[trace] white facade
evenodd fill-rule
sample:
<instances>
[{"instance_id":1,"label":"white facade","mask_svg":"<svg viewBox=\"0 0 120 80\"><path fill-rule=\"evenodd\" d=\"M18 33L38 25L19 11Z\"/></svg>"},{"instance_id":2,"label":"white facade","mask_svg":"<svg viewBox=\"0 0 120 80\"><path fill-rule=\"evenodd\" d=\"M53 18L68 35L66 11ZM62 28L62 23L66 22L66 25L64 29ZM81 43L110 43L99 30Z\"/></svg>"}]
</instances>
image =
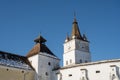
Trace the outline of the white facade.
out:
<instances>
[{"instance_id":1,"label":"white facade","mask_svg":"<svg viewBox=\"0 0 120 80\"><path fill-rule=\"evenodd\" d=\"M36 55L29 58L29 62L30 61L32 65L35 70L36 74L36 80L54 80L54 76L53 78L54 74L53 70L60 68L59 67L59 59L57 57L44 53L40 52L40 53Z\"/></svg>"},{"instance_id":2,"label":"white facade","mask_svg":"<svg viewBox=\"0 0 120 80\"><path fill-rule=\"evenodd\" d=\"M74 19L72 31L72 33L70 37L67 36L67 37L64 44L63 43L64 48L63 59L63 67L59 68L59 59L56 57L52 55L48 54L44 52L40 52L40 53L29 58L30 61L32 65L35 69L36 73L36 80L120 80L120 59L108 60L93 62L91 62L91 56L89 48L89 42L86 37L85 35L81 36L78 25L76 21L76 19ZM46 40L42 39L43 42ZM38 42L39 42L38 38L37 41ZM40 44L42 44L41 42Z\"/></svg>"},{"instance_id":3,"label":"white facade","mask_svg":"<svg viewBox=\"0 0 120 80\"><path fill-rule=\"evenodd\" d=\"M79 64L68 66L61 68L59 73L58 76L58 80L120 80L120 60L110 60L106 61L102 61L96 62L85 63Z\"/></svg>"},{"instance_id":4,"label":"white facade","mask_svg":"<svg viewBox=\"0 0 120 80\"><path fill-rule=\"evenodd\" d=\"M45 44L46 40L41 36L34 40L36 43L36 44L31 50L26 57L23 57L19 56L15 62L14 59L12 58L16 55L13 56L11 56L11 58L9 60L5 59L5 57L2 51L0 58L3 56L3 59L0 59L1 62L0 63L0 80L9 80L7 79L14 80L120 80L120 59L107 60L94 62L91 62L91 56L89 48L89 42L86 37L85 35L81 36L78 25L76 21L76 19L74 19L72 33L70 37L67 36L67 37L64 44L63 63L63 67L60 68L59 63L60 59L53 54L47 47ZM8 64L4 65L6 62L7 61L7 63ZM17 67L13 66L15 65L15 63ZM8 53L7 53L8 55L10 54ZM10 57L9 55L8 58ZM25 62L24 64L22 63ZM27 67L25 66L28 65ZM21 62L21 66L20 64ZM27 61L24 61L25 60ZM14 65L13 63L14 62ZM10 65L11 64L13 65ZM13 77L14 76L16 77Z\"/></svg>"},{"instance_id":5,"label":"white facade","mask_svg":"<svg viewBox=\"0 0 120 80\"><path fill-rule=\"evenodd\" d=\"M36 80L120 80L120 59L108 60L101 61L95 62L91 62L91 56L89 48L89 42L84 34L84 36L81 36L76 20L76 18L73 23L73 25L72 36L66 38L64 45L63 62L63 67L61 68L59 68L59 59L56 57L52 55L50 55L46 53L41 52L38 54L29 58L30 62L32 61L32 65L35 69L37 77Z\"/></svg>"}]
</instances>

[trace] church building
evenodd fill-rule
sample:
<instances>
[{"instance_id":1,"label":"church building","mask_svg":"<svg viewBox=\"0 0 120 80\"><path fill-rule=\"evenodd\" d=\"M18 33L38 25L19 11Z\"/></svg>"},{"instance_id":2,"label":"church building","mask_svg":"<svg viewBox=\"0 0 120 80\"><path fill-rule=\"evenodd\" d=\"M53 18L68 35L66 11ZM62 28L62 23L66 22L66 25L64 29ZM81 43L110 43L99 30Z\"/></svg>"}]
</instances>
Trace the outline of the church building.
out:
<instances>
[{"instance_id":1,"label":"church building","mask_svg":"<svg viewBox=\"0 0 120 80\"><path fill-rule=\"evenodd\" d=\"M72 25L72 31L70 36L67 35L64 43L63 44L63 64L62 68L59 64L60 64L60 59L48 48L46 44L45 44L47 40L42 36L41 35L33 41L36 43L33 47L27 54L26 56L17 55L15 54L3 51L0 51L0 80L120 80L120 59L105 60L101 61L92 62L91 59L91 54L89 48L89 41L85 35L85 34L82 35L79 28L78 23L75 17L74 18Z\"/></svg>"}]
</instances>

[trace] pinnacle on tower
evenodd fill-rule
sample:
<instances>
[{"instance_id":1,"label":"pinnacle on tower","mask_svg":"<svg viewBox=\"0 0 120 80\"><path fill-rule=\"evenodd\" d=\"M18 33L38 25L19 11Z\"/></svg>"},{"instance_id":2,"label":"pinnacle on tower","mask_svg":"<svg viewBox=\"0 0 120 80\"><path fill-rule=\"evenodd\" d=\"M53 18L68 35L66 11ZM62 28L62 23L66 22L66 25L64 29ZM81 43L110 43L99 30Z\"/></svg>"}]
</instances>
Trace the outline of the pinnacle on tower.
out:
<instances>
[{"instance_id":1,"label":"pinnacle on tower","mask_svg":"<svg viewBox=\"0 0 120 80\"><path fill-rule=\"evenodd\" d=\"M70 39L68 33L65 40L65 42L68 42Z\"/></svg>"},{"instance_id":2,"label":"pinnacle on tower","mask_svg":"<svg viewBox=\"0 0 120 80\"><path fill-rule=\"evenodd\" d=\"M84 41L88 41L86 36L87 35L83 34L83 39Z\"/></svg>"}]
</instances>

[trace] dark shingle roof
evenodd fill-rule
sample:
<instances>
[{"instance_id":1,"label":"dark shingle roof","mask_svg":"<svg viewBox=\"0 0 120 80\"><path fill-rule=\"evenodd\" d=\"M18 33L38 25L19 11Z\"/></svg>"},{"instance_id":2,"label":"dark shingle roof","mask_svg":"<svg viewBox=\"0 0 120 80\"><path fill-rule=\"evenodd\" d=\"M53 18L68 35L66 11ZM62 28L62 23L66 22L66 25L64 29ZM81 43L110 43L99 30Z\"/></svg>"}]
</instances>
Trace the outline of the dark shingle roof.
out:
<instances>
[{"instance_id":1,"label":"dark shingle roof","mask_svg":"<svg viewBox=\"0 0 120 80\"><path fill-rule=\"evenodd\" d=\"M56 57L49 49L45 44L43 44L37 43L26 56L29 57L33 56L37 54L39 54L39 52L44 52L51 55Z\"/></svg>"},{"instance_id":2,"label":"dark shingle roof","mask_svg":"<svg viewBox=\"0 0 120 80\"><path fill-rule=\"evenodd\" d=\"M39 43L43 43L47 41L47 40L42 37L43 36L37 36L39 37L35 39L34 42Z\"/></svg>"},{"instance_id":3,"label":"dark shingle roof","mask_svg":"<svg viewBox=\"0 0 120 80\"><path fill-rule=\"evenodd\" d=\"M56 57L52 52L45 44L45 42L48 40L44 39L41 35L39 36L38 37L38 38L33 41L37 43L36 44L30 51L26 56L29 57L33 56L37 54L39 54L39 52L44 52L48 54Z\"/></svg>"},{"instance_id":4,"label":"dark shingle roof","mask_svg":"<svg viewBox=\"0 0 120 80\"><path fill-rule=\"evenodd\" d=\"M2 65L12 67L24 69L33 69L33 68L27 58L27 57L22 56L10 53L2 51L0 51L0 65Z\"/></svg>"}]
</instances>

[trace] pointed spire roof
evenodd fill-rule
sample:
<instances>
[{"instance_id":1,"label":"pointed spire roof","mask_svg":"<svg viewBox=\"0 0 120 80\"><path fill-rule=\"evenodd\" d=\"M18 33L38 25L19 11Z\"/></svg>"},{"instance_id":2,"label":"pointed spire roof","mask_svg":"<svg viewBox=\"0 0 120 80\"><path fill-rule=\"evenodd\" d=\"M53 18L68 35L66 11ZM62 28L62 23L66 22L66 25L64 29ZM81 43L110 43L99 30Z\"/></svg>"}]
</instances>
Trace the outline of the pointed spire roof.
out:
<instances>
[{"instance_id":1,"label":"pointed spire roof","mask_svg":"<svg viewBox=\"0 0 120 80\"><path fill-rule=\"evenodd\" d=\"M35 46L34 46L26 56L26 57L30 57L38 54L41 52L51 55L56 57L48 47L44 44L46 42L46 38L45 40L42 36L40 36L33 41L36 42Z\"/></svg>"},{"instance_id":2,"label":"pointed spire roof","mask_svg":"<svg viewBox=\"0 0 120 80\"><path fill-rule=\"evenodd\" d=\"M40 34L38 37L38 38L35 39L34 42L39 43L44 43L48 40L44 39Z\"/></svg>"},{"instance_id":3,"label":"pointed spire roof","mask_svg":"<svg viewBox=\"0 0 120 80\"><path fill-rule=\"evenodd\" d=\"M71 37L73 38L82 39L81 33L80 33L77 21L75 15L74 18L72 29Z\"/></svg>"}]
</instances>

